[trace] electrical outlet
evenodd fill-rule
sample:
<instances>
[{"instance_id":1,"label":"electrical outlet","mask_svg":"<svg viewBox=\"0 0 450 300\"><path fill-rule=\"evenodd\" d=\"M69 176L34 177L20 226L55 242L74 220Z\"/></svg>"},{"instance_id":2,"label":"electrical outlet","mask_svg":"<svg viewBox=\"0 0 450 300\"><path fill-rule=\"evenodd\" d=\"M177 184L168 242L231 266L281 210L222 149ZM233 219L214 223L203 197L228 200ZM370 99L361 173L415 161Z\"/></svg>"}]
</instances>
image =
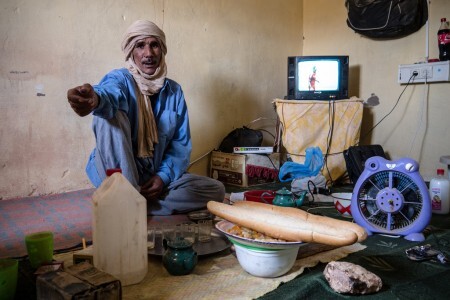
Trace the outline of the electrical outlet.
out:
<instances>
[{"instance_id":1,"label":"electrical outlet","mask_svg":"<svg viewBox=\"0 0 450 300\"><path fill-rule=\"evenodd\" d=\"M450 81L450 61L444 61L440 62L426 63L421 63L405 65L399 65L398 82L401 83L407 83L436 82L443 82ZM413 76L417 71L417 75Z\"/></svg>"},{"instance_id":2,"label":"electrical outlet","mask_svg":"<svg viewBox=\"0 0 450 300\"><path fill-rule=\"evenodd\" d=\"M416 64L411 67L408 67L409 71L409 76L411 77L415 74L414 80L419 79L427 79L432 77L432 66L428 66L419 64Z\"/></svg>"},{"instance_id":3,"label":"electrical outlet","mask_svg":"<svg viewBox=\"0 0 450 300\"><path fill-rule=\"evenodd\" d=\"M433 73L432 70L432 66L423 66L423 67L419 69L419 77L416 78L420 79L428 79L432 78Z\"/></svg>"}]
</instances>

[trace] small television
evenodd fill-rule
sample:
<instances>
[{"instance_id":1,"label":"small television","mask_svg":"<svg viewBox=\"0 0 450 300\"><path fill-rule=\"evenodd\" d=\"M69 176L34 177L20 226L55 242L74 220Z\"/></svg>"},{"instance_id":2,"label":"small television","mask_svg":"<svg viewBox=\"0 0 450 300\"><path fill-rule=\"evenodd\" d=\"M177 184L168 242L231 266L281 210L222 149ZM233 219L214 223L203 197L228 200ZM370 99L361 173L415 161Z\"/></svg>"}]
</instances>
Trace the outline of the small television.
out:
<instances>
[{"instance_id":1,"label":"small television","mask_svg":"<svg viewBox=\"0 0 450 300\"><path fill-rule=\"evenodd\" d=\"M288 67L287 94L286 99L301 100L331 100L348 99L349 60L349 56L339 56L296 56L288 57Z\"/></svg>"}]
</instances>

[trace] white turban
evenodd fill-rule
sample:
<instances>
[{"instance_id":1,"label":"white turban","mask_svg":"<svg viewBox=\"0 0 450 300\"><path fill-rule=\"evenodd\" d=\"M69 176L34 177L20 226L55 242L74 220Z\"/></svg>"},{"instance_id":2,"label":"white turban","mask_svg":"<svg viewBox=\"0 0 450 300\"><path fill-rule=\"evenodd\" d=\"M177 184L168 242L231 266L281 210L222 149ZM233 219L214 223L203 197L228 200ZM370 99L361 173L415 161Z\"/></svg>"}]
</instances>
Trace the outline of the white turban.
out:
<instances>
[{"instance_id":1,"label":"white turban","mask_svg":"<svg viewBox=\"0 0 450 300\"><path fill-rule=\"evenodd\" d=\"M165 56L167 50L164 32L156 25L152 22L143 20L136 21L129 27L124 35L122 43L122 50L125 54L126 65L136 81L141 91L145 95L152 95L158 93L162 87L166 78L167 70L165 62ZM144 39L151 36L156 37L160 43L162 51L162 54L159 66L153 75L149 75L141 71L135 63L132 53L137 41Z\"/></svg>"},{"instance_id":2,"label":"white turban","mask_svg":"<svg viewBox=\"0 0 450 300\"><path fill-rule=\"evenodd\" d=\"M125 55L125 60L128 60L135 45L137 41L147 37L152 36L158 38L160 42L163 54L166 55L167 51L166 41L164 32L156 25L152 22L144 20L138 20L133 23L127 30L124 35L121 47L126 56Z\"/></svg>"},{"instance_id":3,"label":"white turban","mask_svg":"<svg viewBox=\"0 0 450 300\"><path fill-rule=\"evenodd\" d=\"M164 84L167 72L167 68L165 62L165 57L167 50L165 36L164 32L156 25L152 22L144 20L137 20L129 27L124 35L122 43L122 50L125 55L126 66L135 80L139 88L140 92L136 91L138 103L138 153L138 157L153 157L154 144L158 142L158 134L156 125L153 114L150 96L158 93ZM161 47L162 53L159 65L154 74L150 75L143 72L139 68L135 63L132 53L137 41L144 39L151 36L157 38Z\"/></svg>"}]
</instances>

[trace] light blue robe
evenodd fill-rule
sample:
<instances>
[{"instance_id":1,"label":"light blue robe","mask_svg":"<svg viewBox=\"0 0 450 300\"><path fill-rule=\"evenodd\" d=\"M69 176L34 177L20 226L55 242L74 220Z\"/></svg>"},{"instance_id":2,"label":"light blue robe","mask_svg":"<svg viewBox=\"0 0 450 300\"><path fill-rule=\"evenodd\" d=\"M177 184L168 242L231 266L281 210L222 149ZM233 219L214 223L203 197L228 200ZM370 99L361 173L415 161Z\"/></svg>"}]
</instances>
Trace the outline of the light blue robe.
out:
<instances>
[{"instance_id":1,"label":"light blue robe","mask_svg":"<svg viewBox=\"0 0 450 300\"><path fill-rule=\"evenodd\" d=\"M98 187L106 177L106 169L115 168L122 168L122 173L137 189L156 173L165 183L165 195L159 201L148 203L149 214L158 215L164 215L204 208L208 200L223 201L225 191L222 183L211 178L186 173L189 163L192 148L187 107L181 86L173 80L166 79L163 87L157 96L156 101L152 101L152 106L158 131L158 142L155 146L154 158L137 158L138 110L135 82L131 74L126 68L111 71L94 88L100 100L99 105L93 112L94 117L92 126L96 139L96 147L91 154L86 169L87 174L94 186Z\"/></svg>"}]
</instances>

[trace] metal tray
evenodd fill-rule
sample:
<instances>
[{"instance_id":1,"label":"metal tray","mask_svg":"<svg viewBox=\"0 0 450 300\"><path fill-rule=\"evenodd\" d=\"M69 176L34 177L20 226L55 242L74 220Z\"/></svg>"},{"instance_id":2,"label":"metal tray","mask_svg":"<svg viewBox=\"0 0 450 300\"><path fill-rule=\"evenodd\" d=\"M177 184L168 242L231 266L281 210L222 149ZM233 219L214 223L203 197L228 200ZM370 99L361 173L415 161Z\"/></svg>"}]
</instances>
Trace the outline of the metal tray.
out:
<instances>
[{"instance_id":1,"label":"metal tray","mask_svg":"<svg viewBox=\"0 0 450 300\"><path fill-rule=\"evenodd\" d=\"M225 250L231 247L231 242L223 235L214 228L212 232L211 240L207 242L202 242L196 241L193 246L193 248L197 253L198 256L208 255L220 252ZM153 249L149 249L148 252L149 255L161 256L164 254L164 250L161 236L155 236L155 246Z\"/></svg>"}]
</instances>

